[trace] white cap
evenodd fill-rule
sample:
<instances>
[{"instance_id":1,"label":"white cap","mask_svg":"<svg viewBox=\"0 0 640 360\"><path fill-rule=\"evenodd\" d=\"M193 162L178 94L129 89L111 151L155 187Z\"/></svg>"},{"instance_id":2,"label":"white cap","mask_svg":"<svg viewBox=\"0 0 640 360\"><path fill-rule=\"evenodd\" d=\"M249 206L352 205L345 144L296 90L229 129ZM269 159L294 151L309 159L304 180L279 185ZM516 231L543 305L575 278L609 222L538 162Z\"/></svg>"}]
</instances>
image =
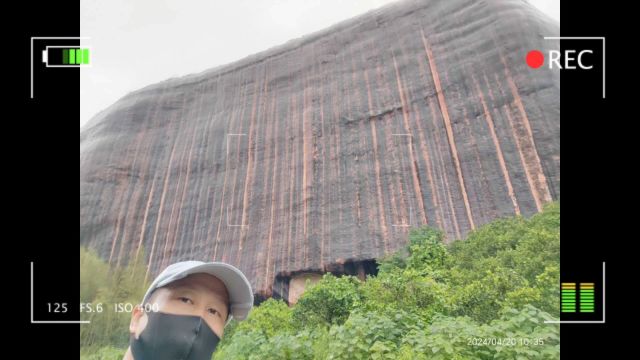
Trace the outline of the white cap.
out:
<instances>
[{"instance_id":1,"label":"white cap","mask_svg":"<svg viewBox=\"0 0 640 360\"><path fill-rule=\"evenodd\" d=\"M237 320L244 320L248 314L253 305L253 293L250 283L241 271L232 265L220 262L185 261L172 264L159 274L150 286L143 299L143 304L147 302L152 293L157 289L165 286L174 281L184 278L189 275L199 273L204 273L212 275L221 280L226 287L229 295L230 305L230 315Z\"/></svg>"}]
</instances>

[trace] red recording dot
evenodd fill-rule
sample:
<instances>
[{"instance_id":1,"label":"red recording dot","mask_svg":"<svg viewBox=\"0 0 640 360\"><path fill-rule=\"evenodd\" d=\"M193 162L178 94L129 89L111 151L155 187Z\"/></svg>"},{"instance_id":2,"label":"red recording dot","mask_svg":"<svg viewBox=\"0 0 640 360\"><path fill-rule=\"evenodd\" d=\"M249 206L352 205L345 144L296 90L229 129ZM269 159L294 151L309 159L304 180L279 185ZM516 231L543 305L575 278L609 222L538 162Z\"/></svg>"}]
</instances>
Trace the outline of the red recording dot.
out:
<instances>
[{"instance_id":1,"label":"red recording dot","mask_svg":"<svg viewBox=\"0 0 640 360\"><path fill-rule=\"evenodd\" d=\"M528 52L526 59L526 61L529 67L536 69L542 66L544 62L544 57L543 53L537 50L533 50Z\"/></svg>"}]
</instances>

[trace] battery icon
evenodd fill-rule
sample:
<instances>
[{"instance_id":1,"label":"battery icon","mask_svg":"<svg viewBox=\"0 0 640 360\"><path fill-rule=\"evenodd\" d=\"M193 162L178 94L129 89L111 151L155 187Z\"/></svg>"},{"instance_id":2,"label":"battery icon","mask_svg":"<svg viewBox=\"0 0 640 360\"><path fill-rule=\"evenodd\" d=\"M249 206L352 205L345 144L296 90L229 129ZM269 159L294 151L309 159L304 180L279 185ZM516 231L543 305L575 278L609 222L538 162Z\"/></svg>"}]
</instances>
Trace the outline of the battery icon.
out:
<instances>
[{"instance_id":1,"label":"battery icon","mask_svg":"<svg viewBox=\"0 0 640 360\"><path fill-rule=\"evenodd\" d=\"M576 283L561 283L561 312L566 313L576 313Z\"/></svg>"},{"instance_id":2,"label":"battery icon","mask_svg":"<svg viewBox=\"0 0 640 360\"><path fill-rule=\"evenodd\" d=\"M77 46L47 46L42 55L42 62L46 64L46 67L85 67L90 65L90 57L91 55L90 48L84 48Z\"/></svg>"}]
</instances>

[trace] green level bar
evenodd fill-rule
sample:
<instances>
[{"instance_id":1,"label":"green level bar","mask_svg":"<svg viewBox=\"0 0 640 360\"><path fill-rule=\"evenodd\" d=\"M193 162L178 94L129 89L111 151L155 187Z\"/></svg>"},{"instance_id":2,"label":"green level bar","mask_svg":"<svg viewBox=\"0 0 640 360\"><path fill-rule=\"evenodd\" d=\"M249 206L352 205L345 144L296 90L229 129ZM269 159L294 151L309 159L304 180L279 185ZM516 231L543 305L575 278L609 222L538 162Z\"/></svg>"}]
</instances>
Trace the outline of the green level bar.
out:
<instances>
[{"instance_id":1,"label":"green level bar","mask_svg":"<svg viewBox=\"0 0 640 360\"><path fill-rule=\"evenodd\" d=\"M580 312L587 313L592 313L595 311L594 296L594 290L592 286L588 288L580 288Z\"/></svg>"},{"instance_id":2,"label":"green level bar","mask_svg":"<svg viewBox=\"0 0 640 360\"><path fill-rule=\"evenodd\" d=\"M575 290L571 289L562 289L561 292L562 297L561 302L561 312L566 313L576 313L576 297Z\"/></svg>"},{"instance_id":3,"label":"green level bar","mask_svg":"<svg viewBox=\"0 0 640 360\"><path fill-rule=\"evenodd\" d=\"M82 49L76 49L76 64L81 64L82 62Z\"/></svg>"},{"instance_id":4,"label":"green level bar","mask_svg":"<svg viewBox=\"0 0 640 360\"><path fill-rule=\"evenodd\" d=\"M67 64L69 63L69 53L68 49L64 49L63 48L62 53L63 58L62 63L66 65Z\"/></svg>"},{"instance_id":5,"label":"green level bar","mask_svg":"<svg viewBox=\"0 0 640 360\"><path fill-rule=\"evenodd\" d=\"M81 50L83 51L83 55L82 60L83 58L82 64L89 64L89 50L88 48Z\"/></svg>"},{"instance_id":6,"label":"green level bar","mask_svg":"<svg viewBox=\"0 0 640 360\"><path fill-rule=\"evenodd\" d=\"M69 64L75 64L76 62L75 57L75 53L76 55L75 49L70 49L68 50L69 56Z\"/></svg>"}]
</instances>

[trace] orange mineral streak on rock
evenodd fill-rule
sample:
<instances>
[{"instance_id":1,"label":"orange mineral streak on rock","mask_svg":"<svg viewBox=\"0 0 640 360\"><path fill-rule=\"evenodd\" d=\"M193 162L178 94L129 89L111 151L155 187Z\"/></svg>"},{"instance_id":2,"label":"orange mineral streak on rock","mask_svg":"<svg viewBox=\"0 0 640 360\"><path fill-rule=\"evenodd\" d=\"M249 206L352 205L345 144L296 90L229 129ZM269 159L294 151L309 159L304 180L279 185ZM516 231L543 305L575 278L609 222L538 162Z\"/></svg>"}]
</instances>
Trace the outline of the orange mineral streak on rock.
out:
<instances>
[{"instance_id":1,"label":"orange mineral streak on rock","mask_svg":"<svg viewBox=\"0 0 640 360\"><path fill-rule=\"evenodd\" d=\"M519 141L523 141L521 147L524 151L523 159L528 180L532 190L537 209L541 212L543 204L552 201L546 178L543 171L540 159L538 155L531 125L517 87L514 81L504 56L500 53L500 58L503 65L506 78L513 97L513 102L517 109L521 118L526 134L520 134L515 138Z\"/></svg>"},{"instance_id":2,"label":"orange mineral streak on rock","mask_svg":"<svg viewBox=\"0 0 640 360\"><path fill-rule=\"evenodd\" d=\"M494 122L485 100L483 93L474 75L472 77L475 87L477 95L479 98L482 105L485 120L490 131L491 137L496 150L496 153L500 166L508 191L509 198L510 198L514 208L515 214L519 215L521 214L508 170L504 158L503 150L502 150L499 139L496 133Z\"/></svg>"},{"instance_id":3,"label":"orange mineral streak on rock","mask_svg":"<svg viewBox=\"0 0 640 360\"><path fill-rule=\"evenodd\" d=\"M409 144L408 152L410 157L411 175L413 182L414 190L418 204L419 220L420 220L419 224L427 224L427 219L424 208L423 199L423 195L421 190L416 162L413 151L413 146L410 122L409 117L409 105L405 98L403 86L398 68L398 66L395 55L393 55L393 61L398 91L401 100L405 134L408 136Z\"/></svg>"},{"instance_id":4,"label":"orange mineral streak on rock","mask_svg":"<svg viewBox=\"0 0 640 360\"><path fill-rule=\"evenodd\" d=\"M436 89L439 103L445 125L447 136L454 161L459 184L464 200L465 208L471 229L475 229L475 226L469 203L459 159L458 152L452 128L449 112L440 80L435 60L430 46L422 28L421 31L421 35L434 84Z\"/></svg>"},{"instance_id":5,"label":"orange mineral streak on rock","mask_svg":"<svg viewBox=\"0 0 640 360\"><path fill-rule=\"evenodd\" d=\"M384 254L388 252L388 246L385 240L389 237L388 227L387 226L384 205L381 176L381 171L380 156L378 152L379 146L378 144L376 122L374 121L369 121L370 126L374 160L374 165L376 188L376 197L378 208L379 222L382 233ZM364 74L367 90L367 98L369 109L374 109L371 92L371 88L368 73L365 69ZM376 116L369 111L369 118Z\"/></svg>"}]
</instances>

